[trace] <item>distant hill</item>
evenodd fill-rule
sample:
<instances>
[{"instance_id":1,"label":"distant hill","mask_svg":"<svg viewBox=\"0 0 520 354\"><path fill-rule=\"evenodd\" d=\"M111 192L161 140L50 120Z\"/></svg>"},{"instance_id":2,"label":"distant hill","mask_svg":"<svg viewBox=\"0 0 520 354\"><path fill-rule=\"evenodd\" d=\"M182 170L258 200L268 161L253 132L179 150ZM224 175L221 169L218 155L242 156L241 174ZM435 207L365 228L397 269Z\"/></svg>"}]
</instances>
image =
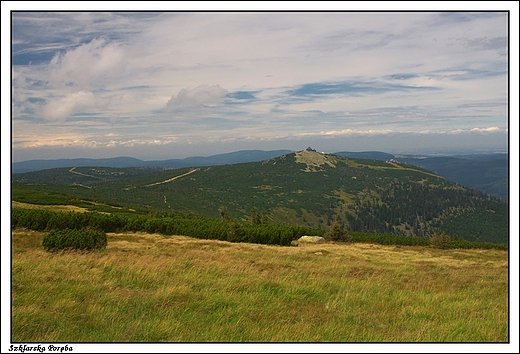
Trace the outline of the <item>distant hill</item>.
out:
<instances>
[{"instance_id":1,"label":"distant hill","mask_svg":"<svg viewBox=\"0 0 520 354\"><path fill-rule=\"evenodd\" d=\"M423 168L400 162L349 158L312 151L299 151L257 162L173 169L155 168L124 168L82 167L53 169L13 175L13 189L36 189L69 194L106 204L124 206L152 212L171 211L221 217L221 207L226 208L231 216L240 219L254 219L258 213L265 213L271 222L327 228L337 219L348 229L355 231L427 236L439 231L469 240L507 243L509 235L509 211L507 202L478 191L465 188Z\"/></svg>"},{"instance_id":2,"label":"distant hill","mask_svg":"<svg viewBox=\"0 0 520 354\"><path fill-rule=\"evenodd\" d=\"M291 150L274 150L270 151L256 150L243 150L234 152L214 155L206 157L190 157L182 159L175 159L144 161L139 159L128 157L123 157L92 159L86 158L66 159L32 160L12 163L12 174L37 171L46 169L72 167L82 167L89 166L121 168L132 167L166 167L175 168L219 165L248 162L260 161L274 157L277 157L291 152Z\"/></svg>"},{"instance_id":3,"label":"distant hill","mask_svg":"<svg viewBox=\"0 0 520 354\"><path fill-rule=\"evenodd\" d=\"M190 157L183 159L175 159L152 161L146 161L144 166L169 167L181 168L182 167L191 167L210 166L232 164L240 163L261 161L286 154L291 152L291 150L273 150L269 151L259 150L241 150L234 152L214 155L206 157Z\"/></svg>"},{"instance_id":4,"label":"distant hill","mask_svg":"<svg viewBox=\"0 0 520 354\"><path fill-rule=\"evenodd\" d=\"M116 167L120 168L142 166L144 161L135 158L127 157L117 157L113 158L104 158L96 159L84 158L66 159L36 160L32 160L12 163L12 172L13 174L29 172L55 168L92 166L107 167Z\"/></svg>"},{"instance_id":5,"label":"distant hill","mask_svg":"<svg viewBox=\"0 0 520 354\"><path fill-rule=\"evenodd\" d=\"M344 152L337 152L333 154L336 155L349 158L368 159L380 160L384 161L392 159L395 157L394 155L382 152L376 151L354 152L342 151Z\"/></svg>"}]
</instances>

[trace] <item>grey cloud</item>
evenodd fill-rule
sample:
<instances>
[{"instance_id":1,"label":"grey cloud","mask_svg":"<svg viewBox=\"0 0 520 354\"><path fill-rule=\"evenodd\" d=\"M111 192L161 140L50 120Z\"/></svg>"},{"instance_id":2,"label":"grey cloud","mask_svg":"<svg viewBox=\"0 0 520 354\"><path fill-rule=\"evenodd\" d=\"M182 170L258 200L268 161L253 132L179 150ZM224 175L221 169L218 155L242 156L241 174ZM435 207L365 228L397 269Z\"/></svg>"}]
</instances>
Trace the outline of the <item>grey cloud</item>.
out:
<instances>
[{"instance_id":1,"label":"grey cloud","mask_svg":"<svg viewBox=\"0 0 520 354\"><path fill-rule=\"evenodd\" d=\"M503 57L507 56L508 52L508 37L495 37L491 38L485 37L480 38L460 40L465 46L473 49L482 50L496 51L498 55Z\"/></svg>"},{"instance_id":2,"label":"grey cloud","mask_svg":"<svg viewBox=\"0 0 520 354\"><path fill-rule=\"evenodd\" d=\"M507 49L508 43L508 37L497 37L491 38L483 37L485 38L467 39L465 42L465 44L472 47L476 47L487 50Z\"/></svg>"},{"instance_id":3,"label":"grey cloud","mask_svg":"<svg viewBox=\"0 0 520 354\"><path fill-rule=\"evenodd\" d=\"M349 30L338 32L314 39L312 42L300 47L301 50L310 51L328 52L343 51L347 50L352 51L372 49L386 46L395 40L401 38L401 35L391 33L387 33L379 31L359 30Z\"/></svg>"},{"instance_id":4,"label":"grey cloud","mask_svg":"<svg viewBox=\"0 0 520 354\"><path fill-rule=\"evenodd\" d=\"M397 73L399 74L394 74L385 76L384 79L397 80L405 80L414 78L419 77L419 75L411 73Z\"/></svg>"},{"instance_id":5,"label":"grey cloud","mask_svg":"<svg viewBox=\"0 0 520 354\"><path fill-rule=\"evenodd\" d=\"M433 17L433 21L428 26L435 26L457 23L470 22L477 19L489 18L502 17L508 13L504 12L476 12L478 11L472 12L450 11L440 12Z\"/></svg>"},{"instance_id":6,"label":"grey cloud","mask_svg":"<svg viewBox=\"0 0 520 354\"><path fill-rule=\"evenodd\" d=\"M435 78L448 79L456 81L471 80L477 80L483 78L487 78L505 75L509 74L507 73L507 67L500 68L496 67L491 67L488 69L484 68L484 69L457 68L451 68L444 70L440 71L436 71L429 74L430 77Z\"/></svg>"},{"instance_id":7,"label":"grey cloud","mask_svg":"<svg viewBox=\"0 0 520 354\"><path fill-rule=\"evenodd\" d=\"M462 104L457 107L462 108L485 108L498 107L502 107L506 108L508 106L507 102L503 102L493 101L491 102L480 102L472 103Z\"/></svg>"}]
</instances>

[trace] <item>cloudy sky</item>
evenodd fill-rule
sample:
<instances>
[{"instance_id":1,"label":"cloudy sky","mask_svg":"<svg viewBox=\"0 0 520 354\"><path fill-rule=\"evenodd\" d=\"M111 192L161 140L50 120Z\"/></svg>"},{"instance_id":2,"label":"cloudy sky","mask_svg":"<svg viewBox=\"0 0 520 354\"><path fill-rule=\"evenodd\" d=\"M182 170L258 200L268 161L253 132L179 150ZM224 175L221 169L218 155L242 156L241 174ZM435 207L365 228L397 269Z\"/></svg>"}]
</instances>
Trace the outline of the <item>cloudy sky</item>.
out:
<instances>
[{"instance_id":1,"label":"cloudy sky","mask_svg":"<svg viewBox=\"0 0 520 354\"><path fill-rule=\"evenodd\" d=\"M393 153L418 153L508 151L508 12L247 12L11 12L12 162L34 159L129 156L150 160L214 154L246 149L274 150L279 149L300 150L310 146L324 152L377 150Z\"/></svg>"}]
</instances>

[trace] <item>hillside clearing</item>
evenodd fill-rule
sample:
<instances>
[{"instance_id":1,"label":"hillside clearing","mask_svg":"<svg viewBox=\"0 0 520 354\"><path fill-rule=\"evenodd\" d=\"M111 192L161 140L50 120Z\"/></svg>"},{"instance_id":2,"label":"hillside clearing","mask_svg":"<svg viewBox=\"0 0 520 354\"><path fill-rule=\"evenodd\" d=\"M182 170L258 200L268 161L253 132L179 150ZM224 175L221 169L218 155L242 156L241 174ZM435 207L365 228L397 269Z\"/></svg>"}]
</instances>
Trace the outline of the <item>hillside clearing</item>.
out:
<instances>
[{"instance_id":1,"label":"hillside clearing","mask_svg":"<svg viewBox=\"0 0 520 354\"><path fill-rule=\"evenodd\" d=\"M86 212L90 211L86 208L76 206L72 205L44 205L34 204L12 201L12 208L38 209L44 210L64 212L68 212L72 211L77 212Z\"/></svg>"}]
</instances>

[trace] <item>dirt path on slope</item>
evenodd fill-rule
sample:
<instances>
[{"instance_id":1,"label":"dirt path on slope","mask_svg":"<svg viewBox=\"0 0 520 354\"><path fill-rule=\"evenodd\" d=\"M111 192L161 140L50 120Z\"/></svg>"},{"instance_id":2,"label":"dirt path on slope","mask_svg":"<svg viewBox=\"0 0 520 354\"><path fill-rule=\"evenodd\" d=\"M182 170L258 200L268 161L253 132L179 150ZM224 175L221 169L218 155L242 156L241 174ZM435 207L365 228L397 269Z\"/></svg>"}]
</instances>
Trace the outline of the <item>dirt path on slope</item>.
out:
<instances>
[{"instance_id":1,"label":"dirt path on slope","mask_svg":"<svg viewBox=\"0 0 520 354\"><path fill-rule=\"evenodd\" d=\"M105 180L105 178L99 176L91 175L86 174L75 171L76 167L72 167L69 171L70 172L79 175L88 177L95 178L103 180Z\"/></svg>"},{"instance_id":2,"label":"dirt path on slope","mask_svg":"<svg viewBox=\"0 0 520 354\"><path fill-rule=\"evenodd\" d=\"M163 181L145 185L145 187L148 187L157 185L171 182L175 180L193 173L199 170L200 170L200 168L196 168L184 174L180 175L174 177Z\"/></svg>"}]
</instances>

